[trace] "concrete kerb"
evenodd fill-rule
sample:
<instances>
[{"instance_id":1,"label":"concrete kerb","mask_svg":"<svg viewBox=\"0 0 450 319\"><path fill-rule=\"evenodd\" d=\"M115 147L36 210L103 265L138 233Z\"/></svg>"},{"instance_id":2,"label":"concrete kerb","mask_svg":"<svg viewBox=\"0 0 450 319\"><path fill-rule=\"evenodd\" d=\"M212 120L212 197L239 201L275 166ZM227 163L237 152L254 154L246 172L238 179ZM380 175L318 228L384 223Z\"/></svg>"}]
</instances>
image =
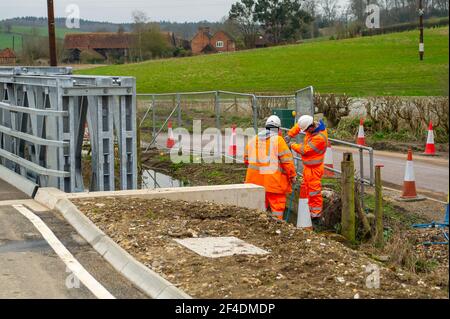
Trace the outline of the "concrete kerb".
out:
<instances>
[{"instance_id":1,"label":"concrete kerb","mask_svg":"<svg viewBox=\"0 0 450 319\"><path fill-rule=\"evenodd\" d=\"M170 189L125 191L111 192L80 193L68 194L53 188L39 188L34 200L49 208L58 210L63 216L92 247L101 255L120 273L152 298L157 299L187 299L191 297L158 274L136 260L103 232L70 201L70 199L85 198L100 198L120 196L127 196L145 198L161 198L191 201L202 200L248 208L265 210L265 193L264 188L254 185L241 185L213 186ZM222 196L216 196L219 190Z\"/></svg>"},{"instance_id":2,"label":"concrete kerb","mask_svg":"<svg viewBox=\"0 0 450 319\"><path fill-rule=\"evenodd\" d=\"M59 211L63 216L81 236L121 274L153 299L190 299L191 297L155 272L140 263L118 245L102 231L80 211L67 197L69 195L55 189L40 188L35 198L39 203L48 207Z\"/></svg>"}]
</instances>

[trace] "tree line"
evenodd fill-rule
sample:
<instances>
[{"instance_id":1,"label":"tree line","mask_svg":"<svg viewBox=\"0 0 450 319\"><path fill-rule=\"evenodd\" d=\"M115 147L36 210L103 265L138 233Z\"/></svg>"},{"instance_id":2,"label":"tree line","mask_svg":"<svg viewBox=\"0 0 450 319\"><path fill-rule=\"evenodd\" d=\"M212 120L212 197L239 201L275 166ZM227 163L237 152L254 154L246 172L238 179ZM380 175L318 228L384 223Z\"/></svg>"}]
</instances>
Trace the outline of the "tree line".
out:
<instances>
[{"instance_id":1,"label":"tree line","mask_svg":"<svg viewBox=\"0 0 450 319\"><path fill-rule=\"evenodd\" d=\"M362 34L367 16L367 5L372 4L378 5L380 9L380 21L381 27L390 27L397 24L418 23L418 0L350 0L343 4L341 0L240 0L232 5L225 23L244 44L244 48L254 48L257 44L257 40L262 37L270 43L276 44L295 41L320 36L319 29L332 28L333 36L340 37L350 37ZM449 0L423 0L424 19L439 17L448 17L449 9Z\"/></svg>"}]
</instances>

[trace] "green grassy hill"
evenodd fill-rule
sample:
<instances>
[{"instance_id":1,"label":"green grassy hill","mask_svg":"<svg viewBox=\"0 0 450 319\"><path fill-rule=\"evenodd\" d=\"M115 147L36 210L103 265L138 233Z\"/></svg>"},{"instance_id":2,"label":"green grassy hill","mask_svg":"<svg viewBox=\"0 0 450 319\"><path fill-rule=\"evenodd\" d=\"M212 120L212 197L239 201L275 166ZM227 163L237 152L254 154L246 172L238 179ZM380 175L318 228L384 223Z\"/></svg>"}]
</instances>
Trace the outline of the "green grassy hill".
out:
<instances>
[{"instance_id":1,"label":"green grassy hill","mask_svg":"<svg viewBox=\"0 0 450 319\"><path fill-rule=\"evenodd\" d=\"M150 61L138 64L118 65L78 71L83 74L136 76L139 93L213 90L218 89L242 92L256 92L291 93L298 89L312 84L318 92L344 93L354 96L390 95L407 96L448 95L449 57L448 41L449 37L448 28L439 28L425 30L425 60L421 62L418 57L418 31L406 32L336 41L324 41L222 54Z\"/></svg>"},{"instance_id":2,"label":"green grassy hill","mask_svg":"<svg viewBox=\"0 0 450 319\"><path fill-rule=\"evenodd\" d=\"M15 47L16 51L20 51L22 48L22 36L25 42L27 36L31 36L36 33L40 37L48 37L48 31L47 27L35 27L21 26L13 25L10 33L6 33L4 30L0 32L0 50L7 47L12 48L13 44L13 35L15 38ZM56 37L59 39L63 39L66 33L73 33L80 32L76 29L56 28Z\"/></svg>"}]
</instances>

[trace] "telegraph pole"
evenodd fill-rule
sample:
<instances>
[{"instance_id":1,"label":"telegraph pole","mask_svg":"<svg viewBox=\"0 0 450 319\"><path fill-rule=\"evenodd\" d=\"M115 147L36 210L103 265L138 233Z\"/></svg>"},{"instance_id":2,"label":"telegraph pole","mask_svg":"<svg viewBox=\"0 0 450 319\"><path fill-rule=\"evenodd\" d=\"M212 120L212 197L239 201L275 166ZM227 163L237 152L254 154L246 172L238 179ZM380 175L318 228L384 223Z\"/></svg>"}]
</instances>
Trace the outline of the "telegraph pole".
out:
<instances>
[{"instance_id":1,"label":"telegraph pole","mask_svg":"<svg viewBox=\"0 0 450 319\"><path fill-rule=\"evenodd\" d=\"M419 52L420 60L422 61L424 57L424 34L423 17L424 13L423 6L423 0L419 0L419 29L420 33Z\"/></svg>"},{"instance_id":2,"label":"telegraph pole","mask_svg":"<svg viewBox=\"0 0 450 319\"><path fill-rule=\"evenodd\" d=\"M48 28L49 46L50 62L50 66L57 66L56 42L55 31L55 26L54 7L53 0L47 0L48 14Z\"/></svg>"}]
</instances>

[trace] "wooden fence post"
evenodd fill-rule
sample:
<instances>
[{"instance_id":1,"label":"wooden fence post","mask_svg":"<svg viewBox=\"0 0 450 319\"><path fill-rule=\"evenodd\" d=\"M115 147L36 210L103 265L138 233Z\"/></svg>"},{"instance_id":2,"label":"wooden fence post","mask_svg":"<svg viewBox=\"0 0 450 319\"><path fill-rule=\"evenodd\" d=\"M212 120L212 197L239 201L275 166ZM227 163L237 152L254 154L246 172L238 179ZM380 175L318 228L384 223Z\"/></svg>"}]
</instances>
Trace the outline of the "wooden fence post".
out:
<instances>
[{"instance_id":1,"label":"wooden fence post","mask_svg":"<svg viewBox=\"0 0 450 319\"><path fill-rule=\"evenodd\" d=\"M355 219L355 191L354 170L354 166L353 157L352 153L343 153L343 160L341 163L341 169L342 173L341 178L342 192L341 190L342 209L341 224L342 228L341 233L349 242L354 242L356 238L355 233L356 224Z\"/></svg>"},{"instance_id":2,"label":"wooden fence post","mask_svg":"<svg viewBox=\"0 0 450 319\"><path fill-rule=\"evenodd\" d=\"M382 188L381 173L381 169L382 165L377 165L375 169L375 208L376 228L376 232L375 239L376 245L380 247L384 245L384 237L383 214L383 207Z\"/></svg>"}]
</instances>

